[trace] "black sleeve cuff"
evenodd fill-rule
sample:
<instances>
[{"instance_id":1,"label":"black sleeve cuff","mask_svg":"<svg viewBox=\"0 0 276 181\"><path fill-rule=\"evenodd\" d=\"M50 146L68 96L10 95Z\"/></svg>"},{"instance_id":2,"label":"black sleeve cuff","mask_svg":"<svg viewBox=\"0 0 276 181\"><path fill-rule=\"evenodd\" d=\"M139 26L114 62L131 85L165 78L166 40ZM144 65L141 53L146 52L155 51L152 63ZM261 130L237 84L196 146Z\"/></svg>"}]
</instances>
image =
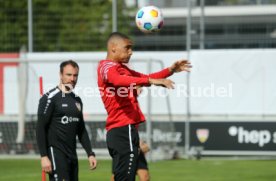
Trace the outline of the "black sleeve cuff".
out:
<instances>
[{"instance_id":1,"label":"black sleeve cuff","mask_svg":"<svg viewBox=\"0 0 276 181\"><path fill-rule=\"evenodd\" d=\"M91 156L97 157L96 156L95 152L91 151L88 155L88 157Z\"/></svg>"}]
</instances>

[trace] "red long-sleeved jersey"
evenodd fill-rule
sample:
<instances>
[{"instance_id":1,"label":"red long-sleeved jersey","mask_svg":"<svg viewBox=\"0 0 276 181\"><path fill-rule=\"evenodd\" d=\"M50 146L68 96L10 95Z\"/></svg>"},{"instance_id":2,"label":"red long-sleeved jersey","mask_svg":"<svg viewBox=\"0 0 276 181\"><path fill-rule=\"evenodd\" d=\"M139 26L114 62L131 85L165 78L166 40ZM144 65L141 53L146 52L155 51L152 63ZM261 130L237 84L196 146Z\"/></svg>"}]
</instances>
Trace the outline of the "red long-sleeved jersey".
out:
<instances>
[{"instance_id":1,"label":"red long-sleeved jersey","mask_svg":"<svg viewBox=\"0 0 276 181\"><path fill-rule=\"evenodd\" d=\"M149 86L149 78L154 78L156 79L165 78L171 75L171 74L168 68L162 70L158 72L147 75L132 70L123 64L114 62L110 60L103 60L99 62L97 71L98 75L98 85L104 105L108 115L107 119L106 126L107 131L113 128L117 127L121 127L130 124L138 124L145 121L145 118L143 114L140 109L137 98L137 92L135 86Z\"/></svg>"}]
</instances>

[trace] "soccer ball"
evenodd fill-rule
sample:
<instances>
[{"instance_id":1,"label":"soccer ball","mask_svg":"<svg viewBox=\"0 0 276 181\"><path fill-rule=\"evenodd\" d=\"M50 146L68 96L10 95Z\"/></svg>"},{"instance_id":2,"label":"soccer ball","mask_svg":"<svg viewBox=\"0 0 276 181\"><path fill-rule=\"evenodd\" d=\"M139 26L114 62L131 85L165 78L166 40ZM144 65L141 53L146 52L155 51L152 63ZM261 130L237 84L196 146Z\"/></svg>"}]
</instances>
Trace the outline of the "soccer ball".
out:
<instances>
[{"instance_id":1,"label":"soccer ball","mask_svg":"<svg viewBox=\"0 0 276 181\"><path fill-rule=\"evenodd\" d=\"M136 24L139 29L143 32L146 33L150 33L160 31L164 23L164 21L162 13L160 9L154 6L145 6L138 11L136 15Z\"/></svg>"}]
</instances>

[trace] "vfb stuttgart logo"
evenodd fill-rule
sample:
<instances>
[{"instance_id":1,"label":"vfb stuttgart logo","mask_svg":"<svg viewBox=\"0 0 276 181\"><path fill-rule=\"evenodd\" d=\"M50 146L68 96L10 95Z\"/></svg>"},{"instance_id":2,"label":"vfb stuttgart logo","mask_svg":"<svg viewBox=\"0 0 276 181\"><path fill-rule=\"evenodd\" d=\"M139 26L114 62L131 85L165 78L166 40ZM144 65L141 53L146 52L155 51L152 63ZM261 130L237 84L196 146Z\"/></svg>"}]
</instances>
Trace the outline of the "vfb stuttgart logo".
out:
<instances>
[{"instance_id":1,"label":"vfb stuttgart logo","mask_svg":"<svg viewBox=\"0 0 276 181\"><path fill-rule=\"evenodd\" d=\"M209 130L207 129L197 129L196 131L196 135L198 139L201 143L204 143L208 140L209 136Z\"/></svg>"}]
</instances>

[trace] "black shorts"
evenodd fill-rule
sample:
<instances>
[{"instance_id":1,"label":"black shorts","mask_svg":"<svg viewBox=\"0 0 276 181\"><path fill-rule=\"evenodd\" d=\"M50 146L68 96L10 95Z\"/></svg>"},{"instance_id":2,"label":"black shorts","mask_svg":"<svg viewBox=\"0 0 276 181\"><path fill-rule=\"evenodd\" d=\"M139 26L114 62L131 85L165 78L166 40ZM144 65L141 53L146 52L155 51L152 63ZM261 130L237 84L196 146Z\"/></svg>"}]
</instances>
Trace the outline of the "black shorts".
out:
<instances>
[{"instance_id":1,"label":"black shorts","mask_svg":"<svg viewBox=\"0 0 276 181\"><path fill-rule=\"evenodd\" d=\"M49 150L49 159L51 160L52 166L52 172L53 173L49 174L49 180L52 181L78 181L78 161L79 160L70 158L63 153L63 152L56 148L52 147L50 147Z\"/></svg>"},{"instance_id":2,"label":"black shorts","mask_svg":"<svg viewBox=\"0 0 276 181\"><path fill-rule=\"evenodd\" d=\"M113 165L113 169L114 177L115 181L135 181L137 166L138 155L139 143L139 138L138 131L135 127L134 125L128 125L126 126L112 129L107 132L107 145L109 152L109 153L112 158Z\"/></svg>"},{"instance_id":3,"label":"black shorts","mask_svg":"<svg viewBox=\"0 0 276 181\"><path fill-rule=\"evenodd\" d=\"M139 169L143 169L148 170L148 163L147 162L144 154L140 152L138 157L137 170ZM112 163L112 172L114 175L114 168L115 166L113 162Z\"/></svg>"}]
</instances>

